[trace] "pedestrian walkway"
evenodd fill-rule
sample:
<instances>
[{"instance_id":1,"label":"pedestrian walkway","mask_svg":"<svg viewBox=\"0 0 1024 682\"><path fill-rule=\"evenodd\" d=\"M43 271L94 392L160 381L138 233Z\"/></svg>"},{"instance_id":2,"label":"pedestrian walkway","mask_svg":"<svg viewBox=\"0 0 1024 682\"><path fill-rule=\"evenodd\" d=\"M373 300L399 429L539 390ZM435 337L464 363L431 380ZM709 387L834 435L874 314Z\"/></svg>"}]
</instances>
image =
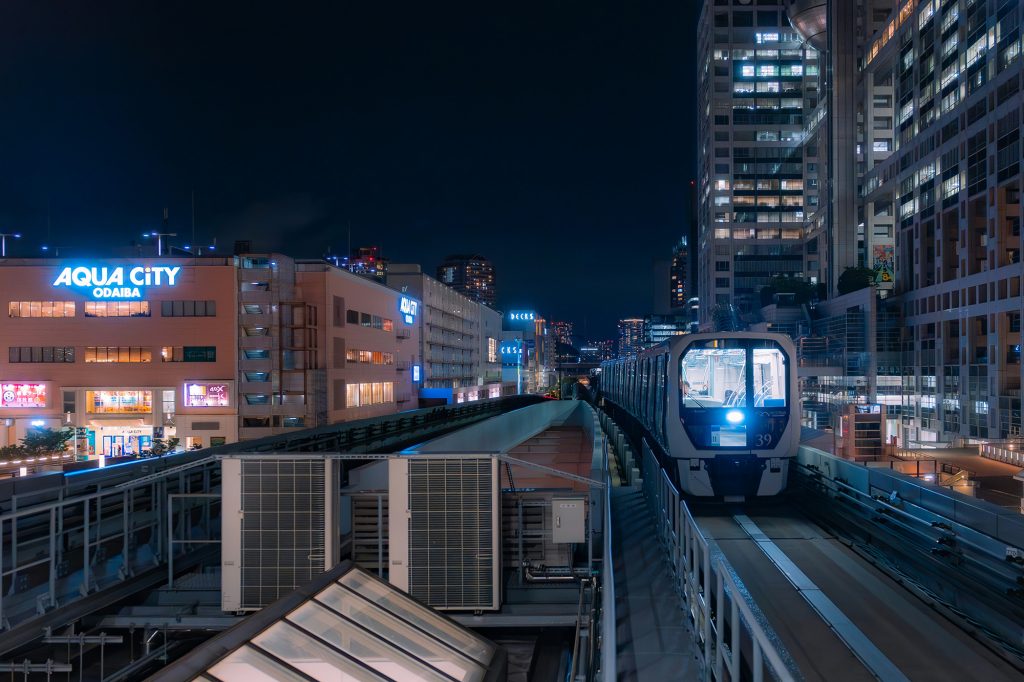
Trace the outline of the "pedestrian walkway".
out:
<instances>
[{"instance_id":1,"label":"pedestrian walkway","mask_svg":"<svg viewBox=\"0 0 1024 682\"><path fill-rule=\"evenodd\" d=\"M698 680L698 665L693 648L693 637L683 612L679 595L675 592L664 552L657 539L653 522L644 497L637 487L612 487L612 511L614 564L617 619L617 679L621 682L665 682L669 680Z\"/></svg>"}]
</instances>

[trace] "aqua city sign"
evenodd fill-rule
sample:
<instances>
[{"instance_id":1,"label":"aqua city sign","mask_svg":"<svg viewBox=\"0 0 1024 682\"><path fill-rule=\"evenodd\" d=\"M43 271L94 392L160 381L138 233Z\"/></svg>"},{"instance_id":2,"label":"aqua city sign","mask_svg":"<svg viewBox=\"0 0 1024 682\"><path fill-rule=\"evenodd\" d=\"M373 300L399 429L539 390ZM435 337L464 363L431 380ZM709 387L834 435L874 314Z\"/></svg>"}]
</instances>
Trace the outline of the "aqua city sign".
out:
<instances>
[{"instance_id":1,"label":"aqua city sign","mask_svg":"<svg viewBox=\"0 0 1024 682\"><path fill-rule=\"evenodd\" d=\"M78 266L63 268L53 282L54 287L67 287L87 290L95 299L137 299L142 297L141 288L153 286L175 286L182 266L136 266L94 267Z\"/></svg>"}]
</instances>

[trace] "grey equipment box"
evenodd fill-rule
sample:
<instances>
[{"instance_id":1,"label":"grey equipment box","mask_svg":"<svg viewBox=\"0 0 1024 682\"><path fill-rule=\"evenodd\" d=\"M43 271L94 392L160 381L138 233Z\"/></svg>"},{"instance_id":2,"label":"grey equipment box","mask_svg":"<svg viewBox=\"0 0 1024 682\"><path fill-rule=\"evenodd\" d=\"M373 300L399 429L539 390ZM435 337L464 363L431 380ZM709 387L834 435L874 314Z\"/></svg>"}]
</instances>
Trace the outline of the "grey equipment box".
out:
<instances>
[{"instance_id":1,"label":"grey equipment box","mask_svg":"<svg viewBox=\"0 0 1024 682\"><path fill-rule=\"evenodd\" d=\"M578 497L576 498L552 498L552 542L557 544L566 543L582 543L586 541L586 530L585 526L586 506L585 498Z\"/></svg>"}]
</instances>

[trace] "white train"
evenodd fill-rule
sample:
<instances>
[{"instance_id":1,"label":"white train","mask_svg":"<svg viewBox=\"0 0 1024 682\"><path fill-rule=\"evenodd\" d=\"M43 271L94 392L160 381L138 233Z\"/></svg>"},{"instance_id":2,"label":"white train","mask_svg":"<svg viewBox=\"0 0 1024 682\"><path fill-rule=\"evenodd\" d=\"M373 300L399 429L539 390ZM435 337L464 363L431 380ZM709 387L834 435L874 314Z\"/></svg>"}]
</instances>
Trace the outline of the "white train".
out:
<instances>
[{"instance_id":1,"label":"white train","mask_svg":"<svg viewBox=\"0 0 1024 682\"><path fill-rule=\"evenodd\" d=\"M699 497L717 496L729 501L775 495L785 490L789 460L796 455L800 432L800 420L795 348L789 337L779 334L744 332L721 332L680 335L631 357L601 363L600 395L634 417L663 451L668 466L677 465L674 474L681 491Z\"/></svg>"}]
</instances>

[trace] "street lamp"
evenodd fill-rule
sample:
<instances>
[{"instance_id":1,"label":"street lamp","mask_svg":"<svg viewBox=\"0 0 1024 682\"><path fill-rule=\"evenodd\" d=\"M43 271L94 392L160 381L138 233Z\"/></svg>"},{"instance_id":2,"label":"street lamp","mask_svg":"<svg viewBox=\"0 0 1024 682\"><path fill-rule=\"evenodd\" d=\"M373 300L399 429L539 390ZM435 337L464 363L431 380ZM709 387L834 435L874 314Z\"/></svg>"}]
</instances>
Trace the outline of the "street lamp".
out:
<instances>
[{"instance_id":1,"label":"street lamp","mask_svg":"<svg viewBox=\"0 0 1024 682\"><path fill-rule=\"evenodd\" d=\"M163 237L174 237L178 235L175 233L165 233L154 231L153 232L143 233L143 237L156 237L158 242L158 256L163 256Z\"/></svg>"},{"instance_id":2,"label":"street lamp","mask_svg":"<svg viewBox=\"0 0 1024 682\"><path fill-rule=\"evenodd\" d=\"M41 250L47 253L52 250L55 257L60 258L60 250L70 248L65 246L58 246L42 245Z\"/></svg>"},{"instance_id":3,"label":"street lamp","mask_svg":"<svg viewBox=\"0 0 1024 682\"><path fill-rule=\"evenodd\" d=\"M0 257L6 257L6 241L8 237L16 239L20 239L22 235L19 233L0 233Z\"/></svg>"}]
</instances>

